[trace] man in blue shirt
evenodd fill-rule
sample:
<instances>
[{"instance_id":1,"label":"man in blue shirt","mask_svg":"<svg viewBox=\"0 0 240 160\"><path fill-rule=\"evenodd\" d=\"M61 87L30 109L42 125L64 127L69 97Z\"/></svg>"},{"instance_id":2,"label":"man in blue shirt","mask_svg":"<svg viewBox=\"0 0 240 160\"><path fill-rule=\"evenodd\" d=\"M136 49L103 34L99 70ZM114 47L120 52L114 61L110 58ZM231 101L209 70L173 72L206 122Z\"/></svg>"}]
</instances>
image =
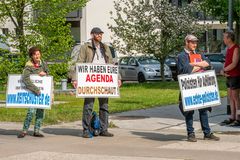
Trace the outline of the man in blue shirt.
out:
<instances>
[{"instance_id":1,"label":"man in blue shirt","mask_svg":"<svg viewBox=\"0 0 240 160\"><path fill-rule=\"evenodd\" d=\"M178 56L178 65L177 63L178 69L178 74L189 74L197 72L201 72L205 70L210 64L209 60L203 55L201 54L197 54L196 51L198 40L194 35L187 35L185 38L185 46L184 51L181 52ZM204 134L204 139L207 140L214 140L218 141L220 137L216 137L211 131L208 120L208 111L212 109L210 108L204 108L198 110L202 129ZM197 140L195 136L195 134L193 126L193 117L194 111L184 111L181 99L181 95L179 98L179 107L183 115L184 115L187 129L188 138L187 138L189 142L196 142Z\"/></svg>"}]
</instances>

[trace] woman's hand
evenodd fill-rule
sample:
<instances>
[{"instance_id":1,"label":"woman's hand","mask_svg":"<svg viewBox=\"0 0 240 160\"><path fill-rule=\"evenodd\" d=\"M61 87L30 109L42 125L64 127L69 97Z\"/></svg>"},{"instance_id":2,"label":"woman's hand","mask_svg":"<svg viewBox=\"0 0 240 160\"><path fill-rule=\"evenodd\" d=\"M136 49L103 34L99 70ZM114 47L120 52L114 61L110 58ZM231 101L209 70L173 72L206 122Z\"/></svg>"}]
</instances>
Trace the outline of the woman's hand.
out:
<instances>
[{"instance_id":1,"label":"woman's hand","mask_svg":"<svg viewBox=\"0 0 240 160\"><path fill-rule=\"evenodd\" d=\"M77 87L77 82L78 81L74 80L72 82L73 87L76 89Z\"/></svg>"},{"instance_id":2,"label":"woman's hand","mask_svg":"<svg viewBox=\"0 0 240 160\"><path fill-rule=\"evenodd\" d=\"M38 91L36 94L38 97L41 93L41 91Z\"/></svg>"},{"instance_id":3,"label":"woman's hand","mask_svg":"<svg viewBox=\"0 0 240 160\"><path fill-rule=\"evenodd\" d=\"M47 75L46 72L41 71L39 74L39 76L46 76Z\"/></svg>"}]
</instances>

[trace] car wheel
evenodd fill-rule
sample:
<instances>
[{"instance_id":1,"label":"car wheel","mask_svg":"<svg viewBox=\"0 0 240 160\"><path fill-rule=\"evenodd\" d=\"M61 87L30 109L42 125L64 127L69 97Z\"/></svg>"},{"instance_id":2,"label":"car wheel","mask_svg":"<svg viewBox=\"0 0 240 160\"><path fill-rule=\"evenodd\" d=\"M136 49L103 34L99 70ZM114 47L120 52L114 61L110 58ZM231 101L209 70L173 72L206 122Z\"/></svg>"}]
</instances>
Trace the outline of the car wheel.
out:
<instances>
[{"instance_id":1,"label":"car wheel","mask_svg":"<svg viewBox=\"0 0 240 160\"><path fill-rule=\"evenodd\" d=\"M174 81L178 81L178 78L174 78L173 77Z\"/></svg>"},{"instance_id":2,"label":"car wheel","mask_svg":"<svg viewBox=\"0 0 240 160\"><path fill-rule=\"evenodd\" d=\"M145 82L146 81L144 76L143 73L139 73L138 76L138 82L141 83Z\"/></svg>"}]
</instances>

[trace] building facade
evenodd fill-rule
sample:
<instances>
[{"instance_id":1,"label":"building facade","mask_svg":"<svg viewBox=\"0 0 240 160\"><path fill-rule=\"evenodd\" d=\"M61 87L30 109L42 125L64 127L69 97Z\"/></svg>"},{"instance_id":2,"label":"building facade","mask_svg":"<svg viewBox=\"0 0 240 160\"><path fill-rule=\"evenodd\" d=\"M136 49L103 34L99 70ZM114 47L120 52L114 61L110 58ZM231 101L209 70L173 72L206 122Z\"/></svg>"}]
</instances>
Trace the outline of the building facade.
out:
<instances>
[{"instance_id":1,"label":"building facade","mask_svg":"<svg viewBox=\"0 0 240 160\"><path fill-rule=\"evenodd\" d=\"M227 28L227 23L220 23L220 21L214 19L214 17L208 16L207 16L203 13L196 13L196 16L199 18L199 22L197 22L201 25L205 25L209 28L208 29L201 38L201 42L200 49L208 53L217 53L224 52L225 48L225 46L223 42L223 34ZM191 3L192 0L169 0L171 3L179 7L181 7Z\"/></svg>"},{"instance_id":2,"label":"building facade","mask_svg":"<svg viewBox=\"0 0 240 160\"><path fill-rule=\"evenodd\" d=\"M105 33L104 34L104 41L107 42L111 42L111 36L114 36L113 35L109 29L108 30L107 23L112 24L113 22L110 18L110 11L114 12L114 8L113 4L114 0L91 0L82 10L82 15L80 27L81 28L80 37L80 41L83 42L89 39L90 35L89 33L90 33L91 28L97 26L101 28ZM205 52L210 53L218 53L223 51L225 47L222 41L223 37L223 34L227 28L227 23L219 23L221 22L213 19L215 18L207 16L202 13L197 13L198 18L200 18L199 22L197 22L201 25L207 25L208 29L205 33L201 38L201 42L200 49ZM193 0L169 0L172 4L177 6L180 7L184 6L191 2Z\"/></svg>"},{"instance_id":3,"label":"building facade","mask_svg":"<svg viewBox=\"0 0 240 160\"><path fill-rule=\"evenodd\" d=\"M104 32L103 41L108 43L112 42L112 38L113 34L108 27L108 24L113 24L113 20L111 18L110 12L113 11L114 13L114 0L92 0L87 3L85 7L76 11L72 12L67 15L67 22L71 24L71 31L76 43L86 42L90 37L90 32L93 27L100 27ZM201 49L208 53L220 52L225 48L222 42L222 38L223 33L227 28L226 23L222 24L218 21L215 20L211 17L206 17L204 14L200 13L197 15L200 19L199 24L206 24L209 28L201 39L202 42ZM0 34L5 34L9 32L14 30L14 26L11 21L7 21L4 25L0 25ZM179 7L183 6L191 2L191 0L168 0L173 4Z\"/></svg>"}]
</instances>

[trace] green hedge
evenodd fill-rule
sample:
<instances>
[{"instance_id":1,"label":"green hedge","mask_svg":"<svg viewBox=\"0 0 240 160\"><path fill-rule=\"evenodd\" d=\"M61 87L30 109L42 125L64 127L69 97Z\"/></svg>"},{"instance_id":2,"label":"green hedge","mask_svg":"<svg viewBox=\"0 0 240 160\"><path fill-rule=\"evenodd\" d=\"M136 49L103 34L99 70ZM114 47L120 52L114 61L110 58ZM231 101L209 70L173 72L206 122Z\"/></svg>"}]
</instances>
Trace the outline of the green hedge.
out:
<instances>
[{"instance_id":1,"label":"green hedge","mask_svg":"<svg viewBox=\"0 0 240 160\"><path fill-rule=\"evenodd\" d=\"M0 52L0 90L5 90L7 82L8 76L8 74L21 74L23 67L24 62L22 60L21 62L20 56L16 55L17 54L12 54L7 50L5 50L1 49Z\"/></svg>"},{"instance_id":2,"label":"green hedge","mask_svg":"<svg viewBox=\"0 0 240 160\"><path fill-rule=\"evenodd\" d=\"M0 90L5 90L8 78L8 74L22 74L23 68L20 63L16 61L12 61L12 62L7 59L5 59L1 57L0 64ZM50 71L50 75L52 75L54 80L54 82L60 82L62 78L63 79L67 79L68 77L68 64L66 63L62 63L60 64L49 64L48 66Z\"/></svg>"},{"instance_id":3,"label":"green hedge","mask_svg":"<svg viewBox=\"0 0 240 160\"><path fill-rule=\"evenodd\" d=\"M68 63L66 62L61 62L63 63L48 64L49 69L50 71L50 75L52 75L54 79L54 82L60 82L62 78L63 79L67 79L68 77Z\"/></svg>"}]
</instances>

